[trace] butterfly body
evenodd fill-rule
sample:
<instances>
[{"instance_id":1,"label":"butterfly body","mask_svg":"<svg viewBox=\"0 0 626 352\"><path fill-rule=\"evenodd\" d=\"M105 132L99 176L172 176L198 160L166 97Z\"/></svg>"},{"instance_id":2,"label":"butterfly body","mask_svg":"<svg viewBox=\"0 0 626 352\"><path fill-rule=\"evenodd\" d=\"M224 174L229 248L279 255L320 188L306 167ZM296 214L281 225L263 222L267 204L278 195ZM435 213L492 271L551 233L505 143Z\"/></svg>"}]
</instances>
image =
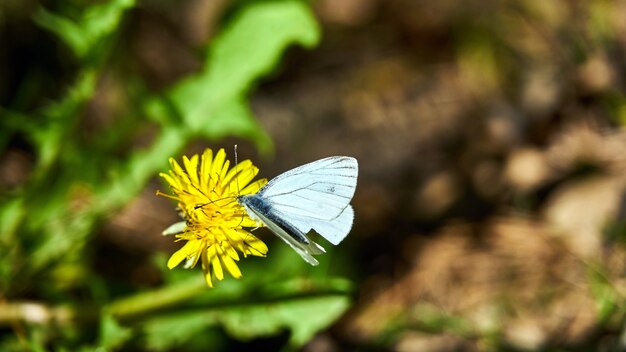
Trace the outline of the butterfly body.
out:
<instances>
[{"instance_id":1,"label":"butterfly body","mask_svg":"<svg viewBox=\"0 0 626 352\"><path fill-rule=\"evenodd\" d=\"M253 219L264 224L273 232L301 255L303 259L312 265L317 265L318 261L312 255L324 253L324 249L308 237L307 233L313 230L335 245L342 241L348 234L352 226L354 215L350 202L354 194L358 172L358 164L355 158L342 156L334 156L315 161L290 170L274 178L255 194L237 197L238 201Z\"/></svg>"}]
</instances>

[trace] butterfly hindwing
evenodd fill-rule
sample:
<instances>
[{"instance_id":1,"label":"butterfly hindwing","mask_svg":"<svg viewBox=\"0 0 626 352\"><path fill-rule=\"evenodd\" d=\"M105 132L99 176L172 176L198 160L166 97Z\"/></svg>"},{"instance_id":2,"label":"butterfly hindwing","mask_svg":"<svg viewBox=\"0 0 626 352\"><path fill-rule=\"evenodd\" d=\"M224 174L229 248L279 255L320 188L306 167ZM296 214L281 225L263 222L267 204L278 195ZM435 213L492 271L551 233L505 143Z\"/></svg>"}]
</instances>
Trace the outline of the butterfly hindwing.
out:
<instances>
[{"instance_id":1,"label":"butterfly hindwing","mask_svg":"<svg viewBox=\"0 0 626 352\"><path fill-rule=\"evenodd\" d=\"M305 217L302 216L289 218L294 226L304 233L307 233L312 230L316 231L320 235L334 245L338 244L347 236L351 229L353 224L354 212L352 207L349 204L337 217L331 220L321 220L317 218Z\"/></svg>"}]
</instances>

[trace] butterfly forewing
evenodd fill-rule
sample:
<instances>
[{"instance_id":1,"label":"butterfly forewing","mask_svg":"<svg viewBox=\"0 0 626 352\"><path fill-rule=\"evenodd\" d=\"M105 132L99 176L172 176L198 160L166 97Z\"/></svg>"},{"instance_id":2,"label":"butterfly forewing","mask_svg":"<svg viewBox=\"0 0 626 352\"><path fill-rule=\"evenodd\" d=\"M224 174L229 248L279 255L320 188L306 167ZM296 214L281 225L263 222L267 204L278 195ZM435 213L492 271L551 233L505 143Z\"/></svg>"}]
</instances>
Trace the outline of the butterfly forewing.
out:
<instances>
[{"instance_id":1,"label":"butterfly forewing","mask_svg":"<svg viewBox=\"0 0 626 352\"><path fill-rule=\"evenodd\" d=\"M355 191L358 171L358 164L356 159L350 157L336 156L312 162L283 173L272 180L261 189L258 194L270 201L274 208L288 216L302 216L325 220L332 220L341 214L349 203Z\"/></svg>"}]
</instances>

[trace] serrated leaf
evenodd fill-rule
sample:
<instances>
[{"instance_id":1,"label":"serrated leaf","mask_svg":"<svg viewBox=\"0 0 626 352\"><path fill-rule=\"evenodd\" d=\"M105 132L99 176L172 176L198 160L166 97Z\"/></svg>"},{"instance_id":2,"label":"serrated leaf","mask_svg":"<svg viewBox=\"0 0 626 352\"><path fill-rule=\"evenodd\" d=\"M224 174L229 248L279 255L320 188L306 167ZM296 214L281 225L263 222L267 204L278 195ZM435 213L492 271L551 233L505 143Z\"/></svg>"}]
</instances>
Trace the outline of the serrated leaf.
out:
<instances>
[{"instance_id":1,"label":"serrated leaf","mask_svg":"<svg viewBox=\"0 0 626 352\"><path fill-rule=\"evenodd\" d=\"M258 123L249 113L245 97L251 86L258 78L274 69L284 49L291 44L298 44L308 47L315 45L319 39L319 28L307 5L297 1L275 1L273 2L261 2L249 5L242 10L213 42L209 50L203 72L182 82L170 92L171 100L186 124L191 130L211 138L228 134L245 135L255 138L258 147L266 150L269 146L269 140Z\"/></svg>"},{"instance_id":2,"label":"serrated leaf","mask_svg":"<svg viewBox=\"0 0 626 352\"><path fill-rule=\"evenodd\" d=\"M347 296L339 295L326 296L287 300L269 304L230 310L222 315L220 321L228 332L239 339L246 340L261 336L265 336L279 333L282 329L286 328L290 330L291 334L289 342L291 346L296 347L302 346L307 342L318 332L328 326L343 314L349 306L349 300Z\"/></svg>"},{"instance_id":3,"label":"serrated leaf","mask_svg":"<svg viewBox=\"0 0 626 352\"><path fill-rule=\"evenodd\" d=\"M80 19L76 21L48 11L41 7L35 14L34 19L37 24L55 34L68 45L79 58L86 57L94 47L98 45L101 40L116 30L124 12L135 5L135 0L112 0L108 2L88 7Z\"/></svg>"},{"instance_id":4,"label":"serrated leaf","mask_svg":"<svg viewBox=\"0 0 626 352\"><path fill-rule=\"evenodd\" d=\"M102 318L100 324L99 339L98 337L99 347L104 348L107 350L112 350L120 348L128 339L132 337L132 333L131 329L121 326L112 316L105 314Z\"/></svg>"},{"instance_id":5,"label":"serrated leaf","mask_svg":"<svg viewBox=\"0 0 626 352\"><path fill-rule=\"evenodd\" d=\"M167 317L154 319L145 324L144 329L146 345L149 350L169 350L173 348L187 343L195 337L206 333L207 328L215 324L215 320L207 314L202 312L194 312L190 313L185 313Z\"/></svg>"},{"instance_id":6,"label":"serrated leaf","mask_svg":"<svg viewBox=\"0 0 626 352\"><path fill-rule=\"evenodd\" d=\"M256 142L260 152L264 153L268 152L272 142L271 138L267 135L252 114L247 104L246 99L239 97L238 98L227 101L222 105L215 109L215 114L200 129L202 135L213 140L217 140L226 136L232 135L248 139Z\"/></svg>"},{"instance_id":7,"label":"serrated leaf","mask_svg":"<svg viewBox=\"0 0 626 352\"><path fill-rule=\"evenodd\" d=\"M350 300L346 295L327 295L315 297L296 297L268 303L263 302L239 306L217 308L183 313L153 319L144 325L144 329L148 347L154 349L167 349L187 342L211 327L221 325L231 336L244 341L277 334L287 328L291 333L289 344L293 347L298 347L303 345L307 342L317 333L331 324L348 309Z\"/></svg>"}]
</instances>

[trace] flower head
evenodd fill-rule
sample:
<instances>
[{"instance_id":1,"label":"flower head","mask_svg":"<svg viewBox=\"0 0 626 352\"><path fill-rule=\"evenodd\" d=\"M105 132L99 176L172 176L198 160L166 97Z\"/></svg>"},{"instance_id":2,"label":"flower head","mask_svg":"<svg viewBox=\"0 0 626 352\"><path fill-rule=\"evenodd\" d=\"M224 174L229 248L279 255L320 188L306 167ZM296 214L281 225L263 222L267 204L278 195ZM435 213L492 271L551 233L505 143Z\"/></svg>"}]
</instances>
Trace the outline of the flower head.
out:
<instances>
[{"instance_id":1,"label":"flower head","mask_svg":"<svg viewBox=\"0 0 626 352\"><path fill-rule=\"evenodd\" d=\"M237 201L237 196L256 193L268 180L262 179L250 183L259 171L250 160L243 161L229 169L230 164L223 149L219 150L214 157L211 149L206 149L200 159L197 154L189 158L183 156L183 168L174 159L170 158L171 171L159 174L169 183L173 195L168 195L160 192L156 193L176 200L184 222L175 224L166 230L164 234L176 233L177 241L187 241L185 245L171 256L167 265L171 270L186 259L185 267L194 267L200 260L207 284L212 287L212 275L222 281L224 269L237 279L242 275L236 263L239 259L238 251L244 255L265 256L268 249L263 242L243 228L248 227L258 227L257 223L248 216L244 209Z\"/></svg>"}]
</instances>

